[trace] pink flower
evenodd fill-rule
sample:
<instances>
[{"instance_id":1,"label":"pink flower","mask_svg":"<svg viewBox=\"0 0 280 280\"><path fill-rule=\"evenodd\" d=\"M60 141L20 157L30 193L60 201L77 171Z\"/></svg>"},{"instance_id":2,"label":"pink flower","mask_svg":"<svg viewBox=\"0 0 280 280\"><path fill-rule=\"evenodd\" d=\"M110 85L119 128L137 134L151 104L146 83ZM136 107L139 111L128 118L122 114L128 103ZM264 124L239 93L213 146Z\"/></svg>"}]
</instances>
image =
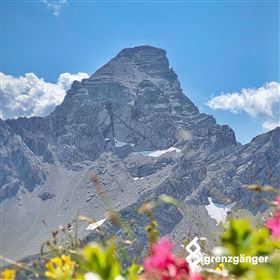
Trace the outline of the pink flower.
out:
<instances>
[{"instance_id":1,"label":"pink flower","mask_svg":"<svg viewBox=\"0 0 280 280\"><path fill-rule=\"evenodd\" d=\"M163 238L156 244L152 246L151 252L151 256L147 258L144 262L144 266L145 270L149 271L153 269L161 269L165 268L168 264L173 262L174 257L172 256L172 252L173 246L170 242L168 238Z\"/></svg>"},{"instance_id":2,"label":"pink flower","mask_svg":"<svg viewBox=\"0 0 280 280\"><path fill-rule=\"evenodd\" d=\"M269 230L270 228L271 233L273 237L280 238L280 208L279 208L273 217L267 220L266 225Z\"/></svg>"},{"instance_id":3,"label":"pink flower","mask_svg":"<svg viewBox=\"0 0 280 280\"><path fill-rule=\"evenodd\" d=\"M276 199L276 203L278 204L278 208L280 208L280 195L278 195Z\"/></svg>"},{"instance_id":4,"label":"pink flower","mask_svg":"<svg viewBox=\"0 0 280 280\"><path fill-rule=\"evenodd\" d=\"M194 274L190 275L191 276L187 279L190 280L203 280L203 277L199 274Z\"/></svg>"},{"instance_id":5,"label":"pink flower","mask_svg":"<svg viewBox=\"0 0 280 280\"><path fill-rule=\"evenodd\" d=\"M188 279L189 275L189 268L187 262L183 259L178 258L172 254L173 245L168 238L163 238L156 244L152 246L150 256L144 260L144 265L145 273L143 279L147 280L149 279L172 280L179 280Z\"/></svg>"}]
</instances>

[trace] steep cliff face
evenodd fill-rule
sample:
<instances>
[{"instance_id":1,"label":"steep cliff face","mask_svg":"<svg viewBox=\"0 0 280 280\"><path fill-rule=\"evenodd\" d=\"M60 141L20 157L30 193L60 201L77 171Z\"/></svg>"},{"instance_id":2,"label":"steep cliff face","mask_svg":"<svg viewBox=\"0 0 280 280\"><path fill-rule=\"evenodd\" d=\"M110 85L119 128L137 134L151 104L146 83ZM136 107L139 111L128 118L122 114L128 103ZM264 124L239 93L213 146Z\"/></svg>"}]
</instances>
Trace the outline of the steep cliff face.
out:
<instances>
[{"instance_id":1,"label":"steep cliff face","mask_svg":"<svg viewBox=\"0 0 280 280\"><path fill-rule=\"evenodd\" d=\"M0 202L6 198L14 196L20 189L20 187L23 192L25 190L31 192L35 187L37 185L43 181L46 176L46 174L41 163L37 157L32 153L19 136L17 136L5 122L0 119L0 170L1 168Z\"/></svg>"},{"instance_id":2,"label":"steep cliff face","mask_svg":"<svg viewBox=\"0 0 280 280\"><path fill-rule=\"evenodd\" d=\"M4 249L13 258L36 252L47 235L46 229L39 225L44 218L53 228L71 220L78 209L81 213L97 219L103 218L106 206L92 187L89 177L92 171L97 172L105 190L112 198L114 209L122 212L127 219L137 220L140 224L145 222L137 213L137 209L146 201L158 198L160 194L168 194L182 201L186 208L185 212L170 206L162 206L155 214L159 221L161 233L171 235L178 242L187 232L190 239L194 234L206 236L215 243L216 221L206 207L212 201L218 205L235 205L235 208L245 208L256 213L265 209L260 198L240 187L244 184L259 182L279 186L280 149L279 144L279 128L257 137L250 143L244 146L237 144L233 130L225 125L218 125L213 117L199 112L196 106L183 94L176 74L170 67L164 50L148 46L143 46L123 50L114 58L87 79L73 83L63 102L47 117L22 118L1 122L1 132L4 136L1 146L1 155L4 159L3 164L4 175L1 179L2 190L13 190L3 192L4 237L6 241ZM18 192L19 187L13 187L14 180L31 192L24 193ZM17 250L15 239L25 245L20 254ZM6 214L16 209L12 223ZM36 235L29 239L29 228L36 229ZM22 161L15 157L20 153ZM141 225L138 228L141 233Z\"/></svg>"},{"instance_id":3,"label":"steep cliff face","mask_svg":"<svg viewBox=\"0 0 280 280\"><path fill-rule=\"evenodd\" d=\"M73 83L62 104L56 108L52 114L44 119L36 117L28 119L9 120L7 121L16 133L20 135L31 150L37 155L43 156L43 161L50 162L56 160L67 163L86 160L95 160L103 151L107 151L116 146L117 141L130 144L132 151L154 150L167 148L176 143L176 134L183 128L196 137L192 144L198 148L204 147L210 150L229 147L236 144L234 133L229 127L217 125L213 117L200 113L191 101L183 94L177 77L173 70L169 68L169 63L164 50L146 46L129 49L125 49L88 79Z\"/></svg>"}]
</instances>

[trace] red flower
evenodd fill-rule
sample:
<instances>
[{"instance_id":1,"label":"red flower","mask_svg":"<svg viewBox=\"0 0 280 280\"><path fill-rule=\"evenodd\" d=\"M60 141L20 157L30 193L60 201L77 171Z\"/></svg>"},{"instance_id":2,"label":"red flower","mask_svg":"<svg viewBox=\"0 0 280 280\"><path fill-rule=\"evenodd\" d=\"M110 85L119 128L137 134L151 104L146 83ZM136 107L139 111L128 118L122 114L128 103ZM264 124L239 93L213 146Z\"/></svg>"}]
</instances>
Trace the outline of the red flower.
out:
<instances>
[{"instance_id":1,"label":"red flower","mask_svg":"<svg viewBox=\"0 0 280 280\"><path fill-rule=\"evenodd\" d=\"M168 238L163 238L156 244L152 247L150 256L144 260L144 268L145 270L144 279L148 280L149 279L172 280L181 280L189 278L189 268L187 262L183 259L178 258L172 254L172 250L174 246L171 243Z\"/></svg>"},{"instance_id":2,"label":"red flower","mask_svg":"<svg viewBox=\"0 0 280 280\"><path fill-rule=\"evenodd\" d=\"M268 219L266 223L267 228L271 230L272 237L273 236L277 238L280 238L280 210L279 208L273 218Z\"/></svg>"}]
</instances>

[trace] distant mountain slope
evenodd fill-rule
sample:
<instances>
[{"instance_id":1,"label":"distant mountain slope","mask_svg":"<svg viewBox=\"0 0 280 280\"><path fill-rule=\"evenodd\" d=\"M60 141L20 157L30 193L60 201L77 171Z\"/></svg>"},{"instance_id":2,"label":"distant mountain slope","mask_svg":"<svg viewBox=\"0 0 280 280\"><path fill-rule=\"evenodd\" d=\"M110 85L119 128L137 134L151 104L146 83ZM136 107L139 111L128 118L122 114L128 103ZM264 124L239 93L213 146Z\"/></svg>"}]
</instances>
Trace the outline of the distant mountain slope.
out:
<instances>
[{"instance_id":1,"label":"distant mountain slope","mask_svg":"<svg viewBox=\"0 0 280 280\"><path fill-rule=\"evenodd\" d=\"M20 189L23 191L25 190L31 192L35 187L37 185L43 181L46 176L46 174L40 161L29 149L19 136L16 135L12 130L5 122L0 119L0 163L1 175L0 202L6 198L14 196Z\"/></svg>"},{"instance_id":2,"label":"distant mountain slope","mask_svg":"<svg viewBox=\"0 0 280 280\"><path fill-rule=\"evenodd\" d=\"M4 222L3 237L6 241L1 250L3 255L19 258L38 251L39 245L48 235L48 230L40 223L44 219L50 227L56 227L73 219L78 209L83 214L98 219L103 218L107 207L98 196L90 181L91 171L97 172L105 190L112 198L114 209L122 212L126 218L137 220L140 224L144 222L135 212L145 201L158 198L160 194L168 194L182 201L186 208L185 212L169 206L162 206L155 214L159 221L162 234L169 234L178 242L187 234L190 238L194 235L208 236L213 244L218 230L216 218L207 210L234 204L234 209L245 208L256 213L264 210L265 206L258 196L245 190L241 185L255 182L270 183L279 187L279 165L280 159L279 136L279 128L254 138L251 143L243 146L237 143L232 129L225 125L218 125L213 117L199 112L196 106L183 94L176 74L170 67L164 50L148 46L123 49L119 54L90 77L79 82L75 81L62 103L47 117L21 118L0 123L11 135L1 146L1 152L6 146L14 146L4 154L3 168L11 171L0 180L5 183L0 190L12 188L12 192L3 192L2 213ZM19 176L12 152L15 147L23 147L25 160L30 168L22 168ZM19 180L31 192L23 193L12 187L13 180ZM25 244L20 253L16 248L19 244ZM15 211L12 221L9 215L10 211ZM85 236L89 233L81 229L81 235ZM211 202L211 207L205 208Z\"/></svg>"}]
</instances>

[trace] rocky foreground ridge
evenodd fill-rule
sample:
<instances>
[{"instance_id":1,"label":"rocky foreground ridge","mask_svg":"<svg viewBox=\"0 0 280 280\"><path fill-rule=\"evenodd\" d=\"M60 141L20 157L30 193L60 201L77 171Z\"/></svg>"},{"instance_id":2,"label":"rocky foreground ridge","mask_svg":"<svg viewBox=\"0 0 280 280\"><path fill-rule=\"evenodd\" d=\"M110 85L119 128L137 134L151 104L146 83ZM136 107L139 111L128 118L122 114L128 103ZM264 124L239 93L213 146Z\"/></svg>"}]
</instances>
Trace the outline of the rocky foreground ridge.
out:
<instances>
[{"instance_id":1,"label":"rocky foreground ridge","mask_svg":"<svg viewBox=\"0 0 280 280\"><path fill-rule=\"evenodd\" d=\"M2 238L6 241L1 248L1 254L16 258L37 252L41 242L48 237L48 230L40 221L44 220L50 229L73 219L78 209L83 214L98 219L103 218L106 207L90 183L90 173L96 171L105 189L112 198L114 209L121 211L127 219L135 217L135 210L146 201L155 198L164 193L183 201L188 211L182 212L170 206L159 209L156 214L163 234L170 234L175 240L180 241L184 235L203 235L214 241L217 228L217 216L204 206L211 205L219 209L231 205L236 209L245 209L255 214L265 210L265 205L260 197L241 188L241 184L262 183L279 186L280 152L280 127L256 137L246 145L237 144L233 130L227 125L218 125L213 117L199 112L197 108L182 91L176 74L170 66L164 50L148 46L123 49L118 55L94 73L91 77L80 82L74 81L64 100L48 117L19 118L0 122L1 190L1 209L3 220ZM21 244L21 253L16 249Z\"/></svg>"}]
</instances>

